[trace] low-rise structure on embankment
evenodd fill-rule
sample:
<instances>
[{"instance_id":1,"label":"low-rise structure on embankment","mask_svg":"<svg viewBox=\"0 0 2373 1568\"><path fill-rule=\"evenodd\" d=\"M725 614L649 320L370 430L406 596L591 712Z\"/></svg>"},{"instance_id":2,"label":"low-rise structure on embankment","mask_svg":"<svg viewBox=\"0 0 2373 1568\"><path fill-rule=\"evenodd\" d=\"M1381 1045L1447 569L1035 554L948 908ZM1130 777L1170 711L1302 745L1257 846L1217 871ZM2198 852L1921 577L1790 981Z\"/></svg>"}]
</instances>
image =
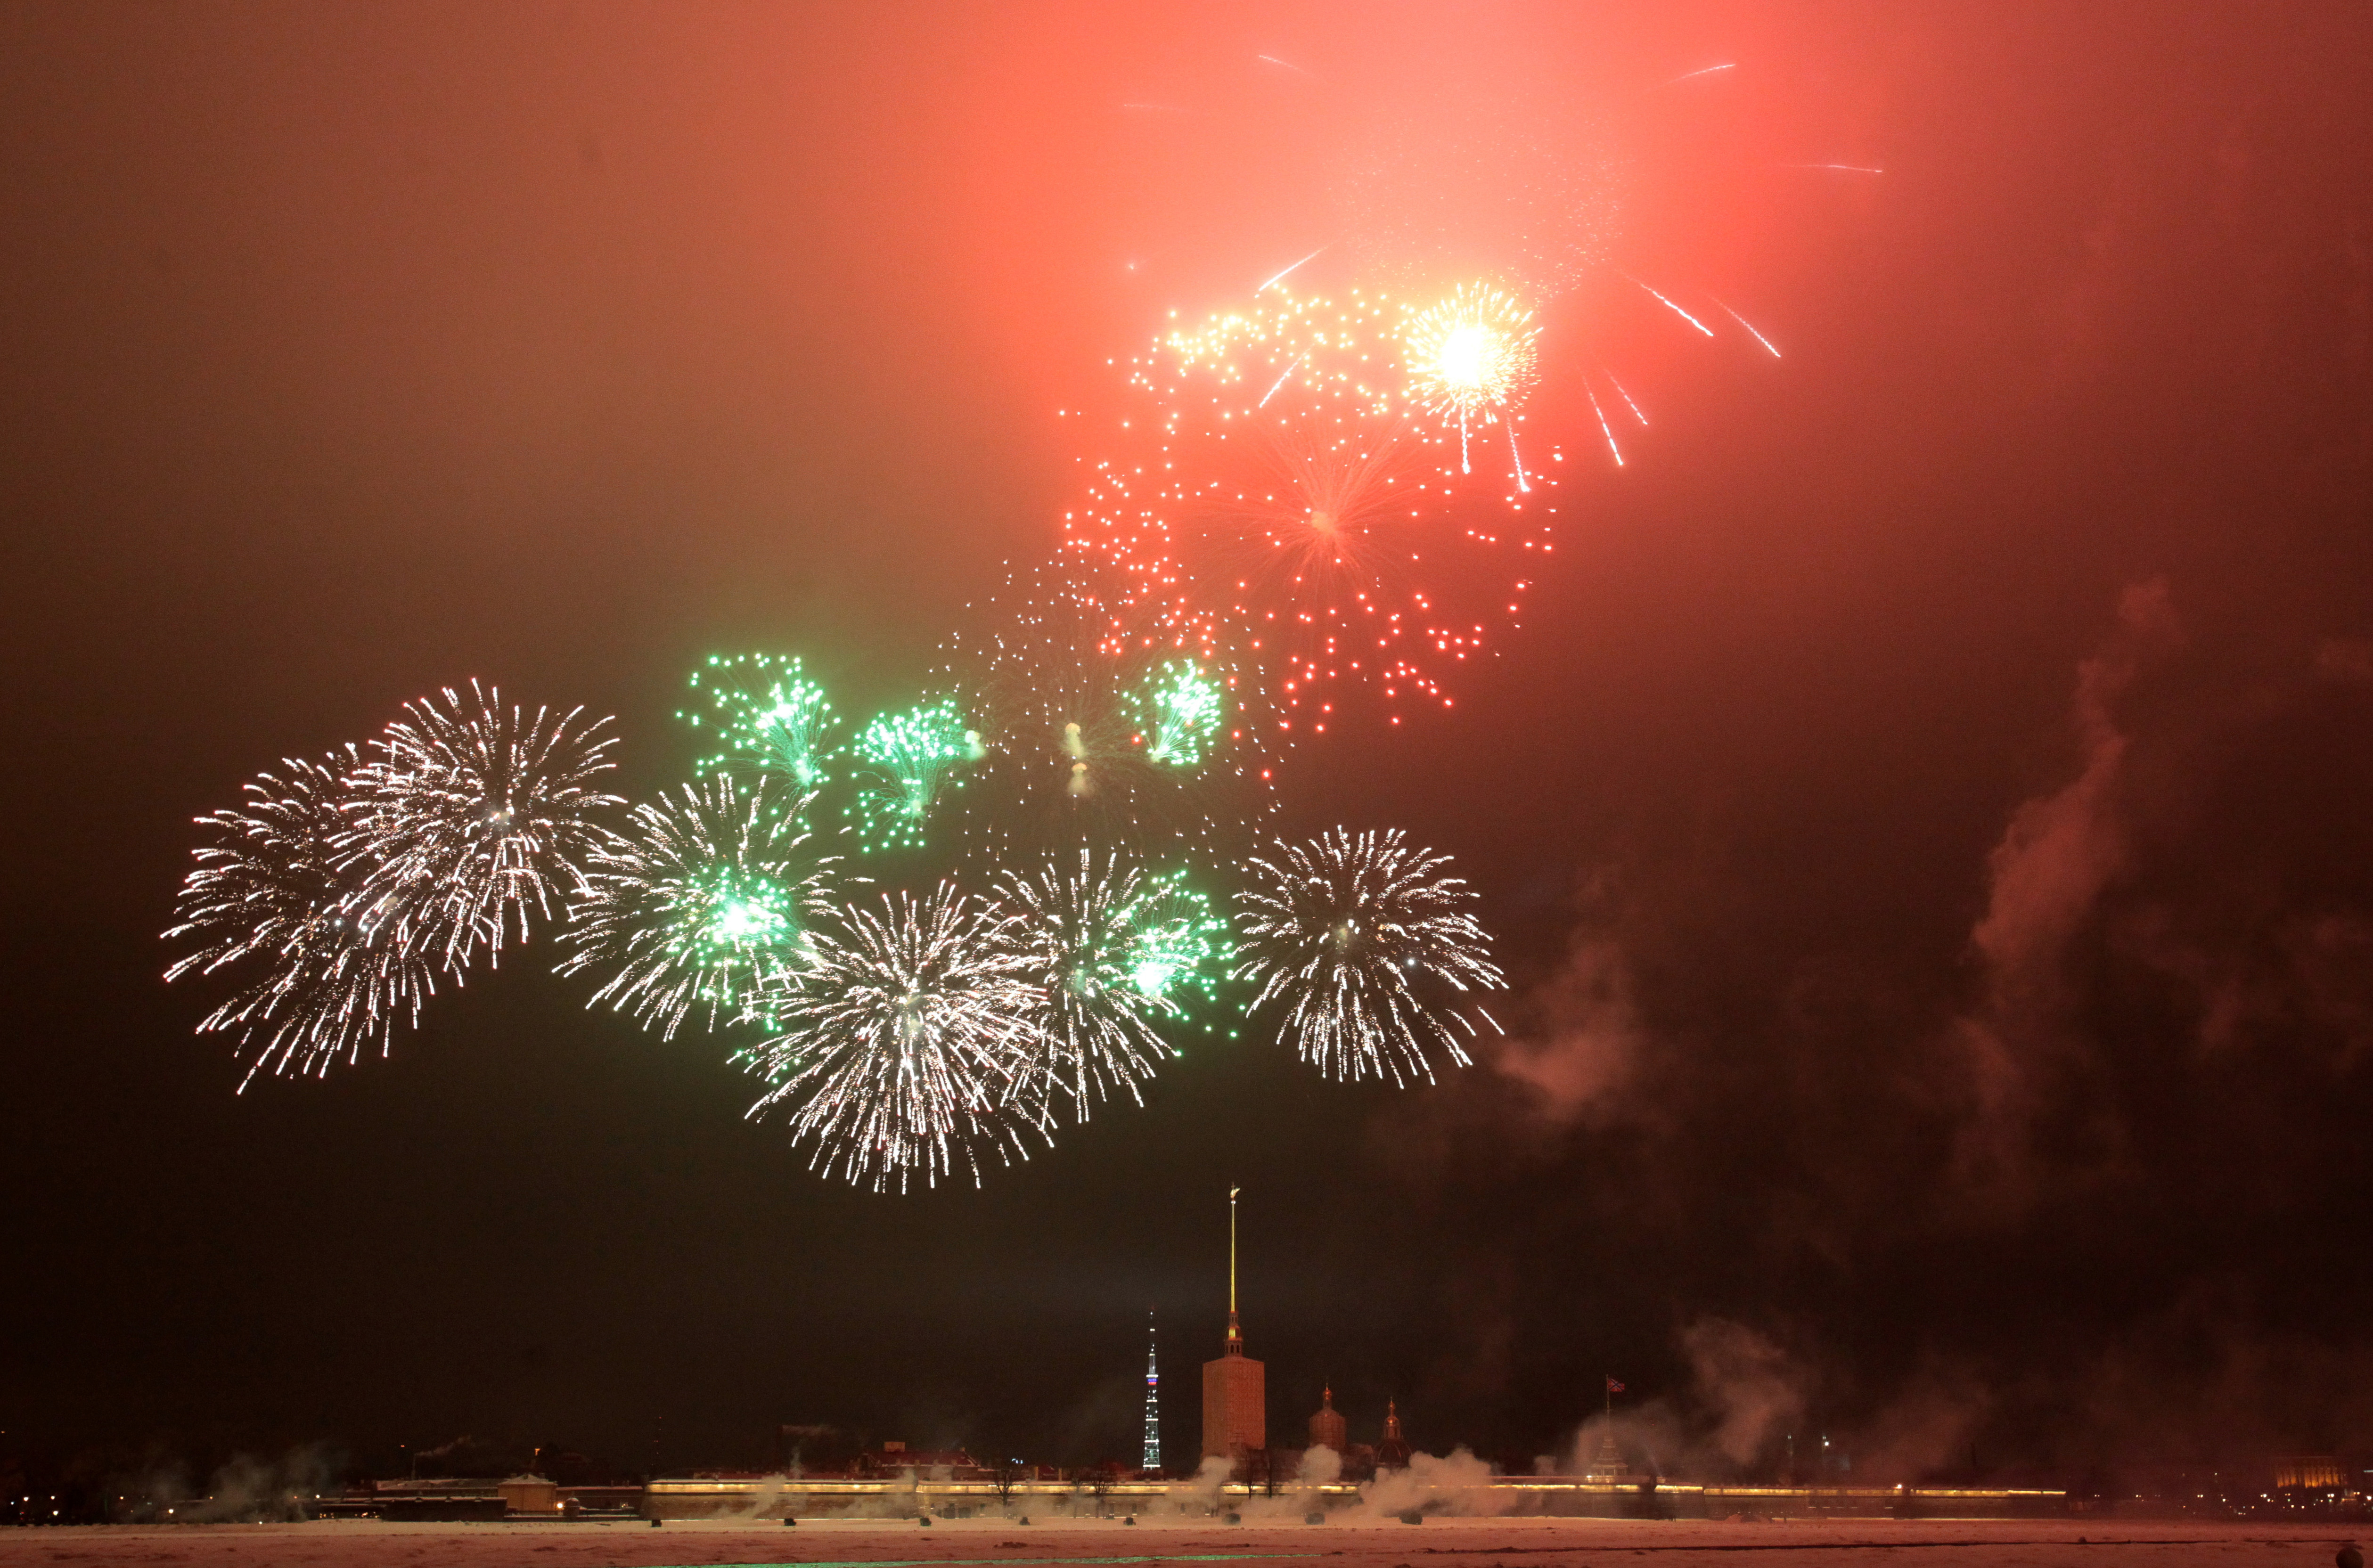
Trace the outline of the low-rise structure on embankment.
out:
<instances>
[{"instance_id":1,"label":"low-rise structure on embankment","mask_svg":"<svg viewBox=\"0 0 2373 1568\"><path fill-rule=\"evenodd\" d=\"M2059 1490L1953 1487L1836 1487L1707 1485L1683 1482L1617 1483L1564 1476L1501 1476L1466 1484L1432 1484L1409 1472L1398 1472L1380 1485L1344 1483L1210 1486L1129 1474L1085 1479L934 1479L924 1474L865 1478L716 1474L653 1480L644 1489L643 1513L652 1518L1101 1516L1246 1514L1332 1515L1366 1505L1397 1514L1664 1518L1819 1517L2007 1518L2050 1516L2068 1512L2068 1494Z\"/></svg>"}]
</instances>

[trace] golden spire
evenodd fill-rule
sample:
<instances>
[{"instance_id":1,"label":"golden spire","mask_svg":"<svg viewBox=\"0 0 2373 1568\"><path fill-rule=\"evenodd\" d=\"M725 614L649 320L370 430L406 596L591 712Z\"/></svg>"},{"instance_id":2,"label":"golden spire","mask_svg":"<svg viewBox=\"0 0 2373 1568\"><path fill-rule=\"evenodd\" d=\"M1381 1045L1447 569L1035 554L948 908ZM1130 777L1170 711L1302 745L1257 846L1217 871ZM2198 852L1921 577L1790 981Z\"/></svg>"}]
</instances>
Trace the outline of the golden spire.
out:
<instances>
[{"instance_id":1,"label":"golden spire","mask_svg":"<svg viewBox=\"0 0 2373 1568\"><path fill-rule=\"evenodd\" d=\"M1226 1350L1229 1354L1242 1354L1241 1336L1237 1315L1237 1200L1241 1188L1232 1187L1230 1192L1230 1304Z\"/></svg>"}]
</instances>

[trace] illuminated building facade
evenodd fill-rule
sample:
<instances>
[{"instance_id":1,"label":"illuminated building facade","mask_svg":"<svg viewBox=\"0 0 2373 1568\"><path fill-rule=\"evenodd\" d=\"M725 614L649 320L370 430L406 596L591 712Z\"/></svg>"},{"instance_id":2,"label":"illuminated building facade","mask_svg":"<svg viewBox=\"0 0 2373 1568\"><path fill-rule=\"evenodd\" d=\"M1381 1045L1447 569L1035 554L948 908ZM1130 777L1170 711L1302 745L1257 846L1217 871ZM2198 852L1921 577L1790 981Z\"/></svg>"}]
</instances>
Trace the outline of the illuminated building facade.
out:
<instances>
[{"instance_id":1,"label":"illuminated building facade","mask_svg":"<svg viewBox=\"0 0 2373 1568\"><path fill-rule=\"evenodd\" d=\"M2278 1490L2313 1489L2336 1489L2344 1485L2344 1469L2338 1457L2332 1455L2292 1455L2276 1457L2274 1487Z\"/></svg>"}]
</instances>

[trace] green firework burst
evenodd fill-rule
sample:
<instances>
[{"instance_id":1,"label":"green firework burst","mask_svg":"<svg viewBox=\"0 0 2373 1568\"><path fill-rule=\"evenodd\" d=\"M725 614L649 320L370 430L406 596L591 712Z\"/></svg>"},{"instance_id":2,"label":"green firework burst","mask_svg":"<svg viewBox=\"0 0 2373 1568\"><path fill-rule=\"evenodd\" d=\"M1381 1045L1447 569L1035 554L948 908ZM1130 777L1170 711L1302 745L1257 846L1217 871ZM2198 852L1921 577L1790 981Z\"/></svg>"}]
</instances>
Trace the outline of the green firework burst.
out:
<instances>
[{"instance_id":1,"label":"green firework burst","mask_svg":"<svg viewBox=\"0 0 2373 1568\"><path fill-rule=\"evenodd\" d=\"M1074 860L1052 858L1028 874L1008 869L999 879L999 893L1019 915L1019 932L1038 996L1024 1099L1068 1108L1084 1121L1098 1103L1124 1096L1141 1105L1141 1087L1175 1052L1159 1025L1183 1015L1194 990L1211 998L1233 954L1226 923L1213 913L1208 898L1186 884L1185 871L1150 872L1127 853L1081 849Z\"/></svg>"},{"instance_id":2,"label":"green firework burst","mask_svg":"<svg viewBox=\"0 0 2373 1568\"><path fill-rule=\"evenodd\" d=\"M877 716L849 747L854 794L849 806L861 849L869 851L920 847L933 805L943 789L962 781L951 777L956 769L981 758L983 751L977 731L969 726L953 698L940 698L906 710Z\"/></svg>"},{"instance_id":3,"label":"green firework burst","mask_svg":"<svg viewBox=\"0 0 2373 1568\"><path fill-rule=\"evenodd\" d=\"M1191 660L1179 660L1150 670L1125 699L1128 715L1141 740L1148 762L1189 772L1201 766L1217 743L1227 705L1222 685Z\"/></svg>"},{"instance_id":4,"label":"green firework burst","mask_svg":"<svg viewBox=\"0 0 2373 1568\"><path fill-rule=\"evenodd\" d=\"M711 1029L738 1019L766 982L805 961L807 929L828 902L834 860L803 824L813 796L799 794L779 778L763 776L746 788L721 774L637 807L625 830L592 856L566 934L575 950L558 967L564 975L590 971L606 977L594 996L672 1036L690 1011L703 1011Z\"/></svg>"},{"instance_id":5,"label":"green firework burst","mask_svg":"<svg viewBox=\"0 0 2373 1568\"><path fill-rule=\"evenodd\" d=\"M712 743L713 748L698 760L696 770L703 776L720 771L783 774L804 791L824 783L835 714L823 688L806 676L797 657L757 654L712 655L688 680L696 700L677 715Z\"/></svg>"},{"instance_id":6,"label":"green firework burst","mask_svg":"<svg viewBox=\"0 0 2373 1568\"><path fill-rule=\"evenodd\" d=\"M1205 1003L1216 999L1218 985L1233 961L1235 947L1230 924L1214 911L1210 896L1188 884L1186 870L1180 868L1148 874L1127 907L1125 919L1132 935L1129 982L1144 996L1173 1012L1183 1012L1190 992L1198 992Z\"/></svg>"}]
</instances>

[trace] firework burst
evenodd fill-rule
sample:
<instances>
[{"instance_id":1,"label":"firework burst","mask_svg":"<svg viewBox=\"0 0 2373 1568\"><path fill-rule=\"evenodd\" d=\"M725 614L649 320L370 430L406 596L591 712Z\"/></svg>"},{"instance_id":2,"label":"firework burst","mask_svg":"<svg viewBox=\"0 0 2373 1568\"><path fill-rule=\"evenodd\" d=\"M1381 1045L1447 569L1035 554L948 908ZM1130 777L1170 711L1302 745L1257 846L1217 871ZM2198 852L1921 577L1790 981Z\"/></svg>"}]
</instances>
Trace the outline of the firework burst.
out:
<instances>
[{"instance_id":1,"label":"firework burst","mask_svg":"<svg viewBox=\"0 0 2373 1568\"><path fill-rule=\"evenodd\" d=\"M976 639L951 638L943 677L964 691L967 707L982 714L987 757L963 804L964 836L974 852L997 861L1021 852L1123 845L1150 852L1197 845L1233 859L1233 826L1258 809L1263 797L1247 778L1246 728L1232 673L1186 649L1145 649L1113 633L1116 623L1105 600L1053 568L1019 575L992 607L994 630Z\"/></svg>"},{"instance_id":2,"label":"firework burst","mask_svg":"<svg viewBox=\"0 0 2373 1568\"><path fill-rule=\"evenodd\" d=\"M193 939L196 949L167 968L167 980L228 970L243 977L239 990L198 1024L198 1032L233 1034L249 1063L241 1089L260 1070L320 1073L342 1058L352 1063L373 1040L384 1055L397 1024L413 1024L435 981L431 966L392 929L356 913L368 865L347 848L359 756L352 746L321 763L292 759L284 777L266 773L247 786L248 804L197 819L210 841L193 851L197 863L185 879L169 940Z\"/></svg>"},{"instance_id":3,"label":"firework burst","mask_svg":"<svg viewBox=\"0 0 2373 1568\"><path fill-rule=\"evenodd\" d=\"M877 1190L905 1190L918 1175L929 1186L962 1168L978 1184L984 1157L1004 1164L1029 1154L1031 1138L1046 1136L1045 1106L1032 1100L1029 1065L1043 994L1029 977L1033 960L1018 942L1015 919L941 884L923 895L887 895L877 908L853 908L819 921L811 930L806 962L771 975L753 1011L776 1032L742 1059L771 1084L749 1114L785 1116L796 1142L812 1142L811 1169Z\"/></svg>"},{"instance_id":4,"label":"firework burst","mask_svg":"<svg viewBox=\"0 0 2373 1568\"><path fill-rule=\"evenodd\" d=\"M1098 1102L1124 1094L1141 1106L1140 1087L1174 1052L1157 1024L1182 1016L1191 991L1209 999L1232 954L1225 922L1213 914L1207 897L1186 883L1184 871L1151 872L1125 855L1082 849L1071 864L1051 860L1032 875L1009 871L999 877L999 890L1020 916L1020 942L1031 959L1031 977L1041 993L1031 1071L1045 1082L1045 1099L1062 1098L1078 1119L1086 1120Z\"/></svg>"},{"instance_id":5,"label":"firework burst","mask_svg":"<svg viewBox=\"0 0 2373 1568\"><path fill-rule=\"evenodd\" d=\"M513 928L522 942L530 936L531 916L548 920L582 879L579 867L608 837L601 816L624 801L596 788L597 778L613 767L606 719L580 725L581 708L557 717L541 707L531 716L473 681L466 700L452 689L413 702L375 745L380 759L359 769L352 848L372 864L356 907L368 922L393 927L403 940L454 972L466 967L481 942L496 954Z\"/></svg>"},{"instance_id":6,"label":"firework burst","mask_svg":"<svg viewBox=\"0 0 2373 1568\"><path fill-rule=\"evenodd\" d=\"M863 850L920 848L934 807L944 788L962 781L953 777L956 769L983 758L984 751L978 731L970 726L953 698L941 698L905 711L881 715L871 721L851 744L851 775L856 792L850 807Z\"/></svg>"},{"instance_id":7,"label":"firework burst","mask_svg":"<svg viewBox=\"0 0 2373 1568\"><path fill-rule=\"evenodd\" d=\"M1469 1010L1473 993L1504 987L1504 977L1490 959L1489 936L1463 906L1474 897L1460 880L1440 874L1449 858L1409 846L1398 830L1353 834L1338 828L1303 845L1280 845L1275 859L1254 859L1246 868L1254 885L1239 895L1242 948L1236 976L1259 987L1252 1007L1282 1009L1284 1036L1327 1077L1353 1082L1372 1074L1397 1085L1433 1079L1436 1052L1457 1067L1470 1064L1463 1042L1477 1033Z\"/></svg>"},{"instance_id":8,"label":"firework burst","mask_svg":"<svg viewBox=\"0 0 2373 1568\"><path fill-rule=\"evenodd\" d=\"M1115 589L1115 644L1186 648L1210 660L1233 659L1261 673L1280 729L1327 727L1341 684L1373 685L1389 700L1410 693L1447 702L1446 673L1483 646L1489 626L1514 615L1547 540L1548 503L1528 497L1526 476L1463 478L1446 427L1409 396L1400 309L1355 291L1343 303L1291 296L1280 286L1245 309L1172 333L1128 367L1133 404L1091 467L1087 497L1067 519L1065 550Z\"/></svg>"},{"instance_id":9,"label":"firework burst","mask_svg":"<svg viewBox=\"0 0 2373 1568\"><path fill-rule=\"evenodd\" d=\"M1200 768L1216 746L1229 705L1223 685L1198 661L1181 658L1151 667L1124 696L1125 711L1134 726L1133 741L1139 744L1148 764L1159 767L1190 771Z\"/></svg>"},{"instance_id":10,"label":"firework burst","mask_svg":"<svg viewBox=\"0 0 2373 1568\"><path fill-rule=\"evenodd\" d=\"M1497 423L1505 424L1518 491L1531 490L1515 441L1514 411L1537 380L1538 327L1531 310L1506 290L1486 285L1464 285L1442 304L1411 314L1400 333L1408 362L1408 395L1415 404L1459 429L1462 473L1469 471L1470 429Z\"/></svg>"},{"instance_id":11,"label":"firework burst","mask_svg":"<svg viewBox=\"0 0 2373 1568\"><path fill-rule=\"evenodd\" d=\"M782 774L803 790L813 790L824 781L835 712L822 687L806 677L799 658L760 654L711 657L689 677L696 702L677 716L711 741L714 748L698 760L696 770L704 775L718 771L757 772Z\"/></svg>"},{"instance_id":12,"label":"firework burst","mask_svg":"<svg viewBox=\"0 0 2373 1568\"><path fill-rule=\"evenodd\" d=\"M834 858L821 854L804 822L814 794L798 795L778 779L763 776L748 786L722 774L635 808L624 834L592 852L564 936L576 949L558 967L564 975L597 969L610 976L592 998L611 1004L671 1038L690 1009L704 1008L711 1029L739 1018L777 973L803 960L805 930L824 907Z\"/></svg>"}]
</instances>

